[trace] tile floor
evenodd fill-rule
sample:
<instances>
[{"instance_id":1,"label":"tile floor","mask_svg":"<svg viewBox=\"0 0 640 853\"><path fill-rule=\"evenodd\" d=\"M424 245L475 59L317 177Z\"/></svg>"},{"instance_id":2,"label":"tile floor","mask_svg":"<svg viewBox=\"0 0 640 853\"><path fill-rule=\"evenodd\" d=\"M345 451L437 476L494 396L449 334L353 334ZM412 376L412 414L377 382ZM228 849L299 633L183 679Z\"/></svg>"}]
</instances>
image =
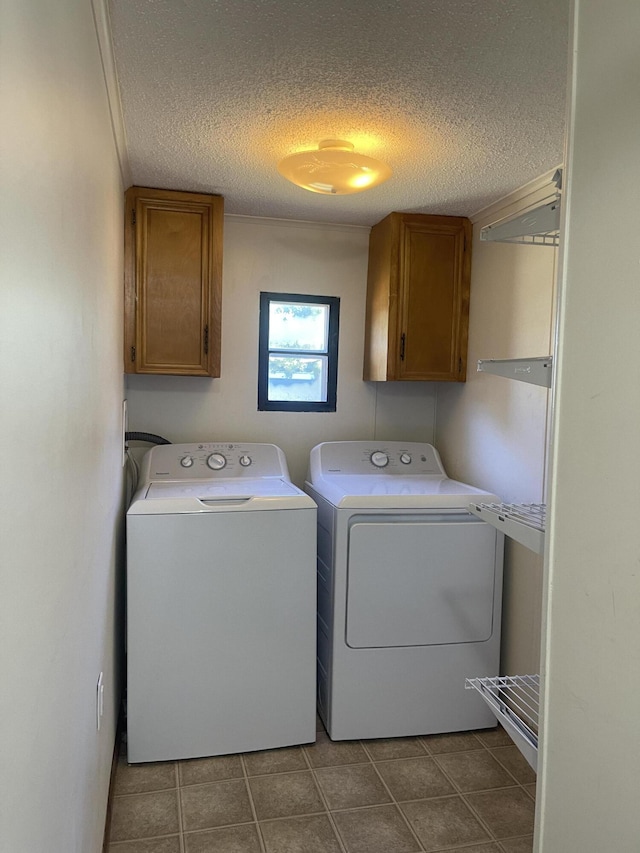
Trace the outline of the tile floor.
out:
<instances>
[{"instance_id":1,"label":"tile floor","mask_svg":"<svg viewBox=\"0 0 640 853\"><path fill-rule=\"evenodd\" d=\"M503 730L378 741L331 742L319 723L317 744L256 753L144 765L128 765L123 754L116 773L108 853L411 853L445 851L464 853L529 853L532 849L535 788L535 776Z\"/></svg>"}]
</instances>

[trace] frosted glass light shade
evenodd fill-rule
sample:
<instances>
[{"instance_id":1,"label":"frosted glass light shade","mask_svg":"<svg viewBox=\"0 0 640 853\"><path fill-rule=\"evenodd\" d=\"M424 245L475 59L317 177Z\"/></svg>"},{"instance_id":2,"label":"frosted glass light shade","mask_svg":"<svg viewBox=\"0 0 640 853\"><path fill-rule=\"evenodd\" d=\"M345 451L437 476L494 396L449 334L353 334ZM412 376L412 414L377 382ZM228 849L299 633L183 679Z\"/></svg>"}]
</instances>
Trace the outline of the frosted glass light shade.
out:
<instances>
[{"instance_id":1,"label":"frosted glass light shade","mask_svg":"<svg viewBox=\"0 0 640 853\"><path fill-rule=\"evenodd\" d=\"M325 140L319 143L318 150L303 151L285 157L278 165L279 173L295 184L309 191L326 194L348 194L360 192L380 184L389 178L393 172L387 165L373 158L353 152L353 144L342 140Z\"/></svg>"}]
</instances>

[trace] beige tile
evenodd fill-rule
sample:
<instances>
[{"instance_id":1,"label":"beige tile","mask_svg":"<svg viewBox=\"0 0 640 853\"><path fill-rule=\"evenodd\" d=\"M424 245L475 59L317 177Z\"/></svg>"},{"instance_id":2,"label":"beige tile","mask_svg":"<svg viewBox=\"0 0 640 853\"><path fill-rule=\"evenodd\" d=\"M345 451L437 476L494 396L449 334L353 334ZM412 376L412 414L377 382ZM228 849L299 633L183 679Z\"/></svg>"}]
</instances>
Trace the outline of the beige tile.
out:
<instances>
[{"instance_id":1,"label":"beige tile","mask_svg":"<svg viewBox=\"0 0 640 853\"><path fill-rule=\"evenodd\" d=\"M535 805L532 799L519 787L505 789L480 793L467 794L465 798L493 833L495 838L500 839L531 834L533 830Z\"/></svg>"},{"instance_id":2,"label":"beige tile","mask_svg":"<svg viewBox=\"0 0 640 853\"><path fill-rule=\"evenodd\" d=\"M500 842L503 853L532 853L533 847L533 835Z\"/></svg>"},{"instance_id":3,"label":"beige tile","mask_svg":"<svg viewBox=\"0 0 640 853\"><path fill-rule=\"evenodd\" d=\"M463 847L453 849L447 848L447 853L501 853L499 846L494 843L488 843L486 844L475 844L470 846L466 845Z\"/></svg>"},{"instance_id":4,"label":"beige tile","mask_svg":"<svg viewBox=\"0 0 640 853\"><path fill-rule=\"evenodd\" d=\"M437 754L461 751L467 751L481 749L482 745L473 733L468 733L454 733L426 736L421 739L430 754Z\"/></svg>"},{"instance_id":5,"label":"beige tile","mask_svg":"<svg viewBox=\"0 0 640 853\"><path fill-rule=\"evenodd\" d=\"M108 845L108 853L180 853L180 840L178 835L174 835L168 837L117 843Z\"/></svg>"},{"instance_id":6,"label":"beige tile","mask_svg":"<svg viewBox=\"0 0 640 853\"><path fill-rule=\"evenodd\" d=\"M180 761L178 766L180 785L188 785L241 778L243 777L243 771L239 755L226 755L213 757Z\"/></svg>"},{"instance_id":7,"label":"beige tile","mask_svg":"<svg viewBox=\"0 0 640 853\"><path fill-rule=\"evenodd\" d=\"M267 853L342 853L340 846L328 817L324 815L314 815L315 816L293 818L265 822L260 825Z\"/></svg>"},{"instance_id":8,"label":"beige tile","mask_svg":"<svg viewBox=\"0 0 640 853\"><path fill-rule=\"evenodd\" d=\"M424 799L455 793L455 790L431 757L382 762L376 766L396 801Z\"/></svg>"},{"instance_id":9,"label":"beige tile","mask_svg":"<svg viewBox=\"0 0 640 853\"><path fill-rule=\"evenodd\" d=\"M307 769L307 764L301 747L292 747L244 754L246 773L251 776Z\"/></svg>"},{"instance_id":10,"label":"beige tile","mask_svg":"<svg viewBox=\"0 0 640 853\"><path fill-rule=\"evenodd\" d=\"M509 787L513 785L513 780L509 773L496 761L487 750L480 751L453 753L436 756L435 760L454 783L463 792L485 790L495 788Z\"/></svg>"},{"instance_id":11,"label":"beige tile","mask_svg":"<svg viewBox=\"0 0 640 853\"><path fill-rule=\"evenodd\" d=\"M374 761L378 761L423 756L427 753L419 738L392 738L394 739L374 740L364 741L363 745Z\"/></svg>"},{"instance_id":12,"label":"beige tile","mask_svg":"<svg viewBox=\"0 0 640 853\"><path fill-rule=\"evenodd\" d=\"M310 762L313 767L335 766L368 762L369 758L360 743L356 741L331 741L328 736L318 732L316 744L304 747Z\"/></svg>"},{"instance_id":13,"label":"beige tile","mask_svg":"<svg viewBox=\"0 0 640 853\"><path fill-rule=\"evenodd\" d=\"M535 801L536 797L536 784L528 784L523 786L523 788Z\"/></svg>"},{"instance_id":14,"label":"beige tile","mask_svg":"<svg viewBox=\"0 0 640 853\"><path fill-rule=\"evenodd\" d=\"M351 811L338 812L333 815L339 833L349 853L411 853L420 849L417 842L397 808L392 805Z\"/></svg>"},{"instance_id":15,"label":"beige tile","mask_svg":"<svg viewBox=\"0 0 640 853\"><path fill-rule=\"evenodd\" d=\"M493 747L513 745L513 741L502 727L499 725L493 729L480 730L476 732L477 736L484 745L488 747Z\"/></svg>"},{"instance_id":16,"label":"beige tile","mask_svg":"<svg viewBox=\"0 0 640 853\"><path fill-rule=\"evenodd\" d=\"M166 791L113 797L113 801L110 836L110 841L113 842L169 835L179 832L177 790Z\"/></svg>"},{"instance_id":17,"label":"beige tile","mask_svg":"<svg viewBox=\"0 0 640 853\"><path fill-rule=\"evenodd\" d=\"M536 781L536 774L518 749L514 746L508 746L490 749L491 754L509 771L520 784L533 783Z\"/></svg>"},{"instance_id":18,"label":"beige tile","mask_svg":"<svg viewBox=\"0 0 640 853\"><path fill-rule=\"evenodd\" d=\"M184 831L214 828L219 826L243 823L253 821L253 816L244 780L231 780L180 788Z\"/></svg>"},{"instance_id":19,"label":"beige tile","mask_svg":"<svg viewBox=\"0 0 640 853\"><path fill-rule=\"evenodd\" d=\"M489 840L489 836L471 811L459 796L456 796L401 804L401 808L421 842L427 853L449 847L454 848L460 845Z\"/></svg>"},{"instance_id":20,"label":"beige tile","mask_svg":"<svg viewBox=\"0 0 640 853\"><path fill-rule=\"evenodd\" d=\"M238 826L226 827L202 832L186 833L184 837L185 843L185 853L261 853L261 849L256 824L245 824Z\"/></svg>"},{"instance_id":21,"label":"beige tile","mask_svg":"<svg viewBox=\"0 0 640 853\"><path fill-rule=\"evenodd\" d=\"M391 802L391 799L372 764L324 768L316 770L316 778L325 796L330 809L345 809Z\"/></svg>"},{"instance_id":22,"label":"beige tile","mask_svg":"<svg viewBox=\"0 0 640 853\"><path fill-rule=\"evenodd\" d=\"M249 780L250 789L258 820L262 820L314 813L326 811L310 770L292 773L255 777Z\"/></svg>"},{"instance_id":23,"label":"beige tile","mask_svg":"<svg viewBox=\"0 0 640 853\"><path fill-rule=\"evenodd\" d=\"M114 785L114 795L150 792L169 789L177 787L175 763L173 762L128 765L122 756L118 762Z\"/></svg>"}]
</instances>

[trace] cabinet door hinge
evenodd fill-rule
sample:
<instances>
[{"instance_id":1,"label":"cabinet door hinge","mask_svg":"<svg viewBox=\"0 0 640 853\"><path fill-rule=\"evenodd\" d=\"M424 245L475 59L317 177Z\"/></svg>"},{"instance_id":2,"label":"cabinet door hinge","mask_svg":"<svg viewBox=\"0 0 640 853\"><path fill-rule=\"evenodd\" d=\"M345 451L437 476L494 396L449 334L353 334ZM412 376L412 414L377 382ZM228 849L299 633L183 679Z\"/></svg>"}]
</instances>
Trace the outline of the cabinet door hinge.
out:
<instances>
[{"instance_id":1,"label":"cabinet door hinge","mask_svg":"<svg viewBox=\"0 0 640 853\"><path fill-rule=\"evenodd\" d=\"M136 225L136 221L137 221L136 217L136 213L135 209L132 209L131 222L132 225Z\"/></svg>"},{"instance_id":2,"label":"cabinet door hinge","mask_svg":"<svg viewBox=\"0 0 640 853\"><path fill-rule=\"evenodd\" d=\"M136 348L135 346L131 346L130 350L130 354L131 362L135 362L136 358Z\"/></svg>"},{"instance_id":3,"label":"cabinet door hinge","mask_svg":"<svg viewBox=\"0 0 640 853\"><path fill-rule=\"evenodd\" d=\"M402 333L401 337L400 346L400 360L404 360L405 358L405 349L406 337L405 333Z\"/></svg>"},{"instance_id":4,"label":"cabinet door hinge","mask_svg":"<svg viewBox=\"0 0 640 853\"><path fill-rule=\"evenodd\" d=\"M205 324L204 331L204 353L208 355L209 349L209 326Z\"/></svg>"}]
</instances>

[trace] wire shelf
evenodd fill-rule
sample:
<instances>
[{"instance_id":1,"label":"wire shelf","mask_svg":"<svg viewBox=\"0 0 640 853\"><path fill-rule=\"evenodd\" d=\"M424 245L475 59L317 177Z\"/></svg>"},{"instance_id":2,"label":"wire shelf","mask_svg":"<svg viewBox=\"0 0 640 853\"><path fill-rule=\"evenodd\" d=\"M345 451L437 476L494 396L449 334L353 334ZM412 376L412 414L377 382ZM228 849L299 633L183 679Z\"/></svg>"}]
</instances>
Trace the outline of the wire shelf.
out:
<instances>
[{"instance_id":1,"label":"wire shelf","mask_svg":"<svg viewBox=\"0 0 640 853\"><path fill-rule=\"evenodd\" d=\"M558 230L544 234L528 235L509 237L494 238L487 236L481 236L480 240L525 245L537 245L557 247L560 245L560 234Z\"/></svg>"},{"instance_id":2,"label":"wire shelf","mask_svg":"<svg viewBox=\"0 0 640 853\"><path fill-rule=\"evenodd\" d=\"M539 674L531 675L478 678L469 678L465 680L465 689L476 689L494 713L534 771L537 769L539 717L540 679Z\"/></svg>"},{"instance_id":3,"label":"wire shelf","mask_svg":"<svg viewBox=\"0 0 640 853\"><path fill-rule=\"evenodd\" d=\"M519 504L511 503L473 503L468 506L470 512L487 522L506 535L538 554L543 554L546 522L546 504L528 503Z\"/></svg>"}]
</instances>

